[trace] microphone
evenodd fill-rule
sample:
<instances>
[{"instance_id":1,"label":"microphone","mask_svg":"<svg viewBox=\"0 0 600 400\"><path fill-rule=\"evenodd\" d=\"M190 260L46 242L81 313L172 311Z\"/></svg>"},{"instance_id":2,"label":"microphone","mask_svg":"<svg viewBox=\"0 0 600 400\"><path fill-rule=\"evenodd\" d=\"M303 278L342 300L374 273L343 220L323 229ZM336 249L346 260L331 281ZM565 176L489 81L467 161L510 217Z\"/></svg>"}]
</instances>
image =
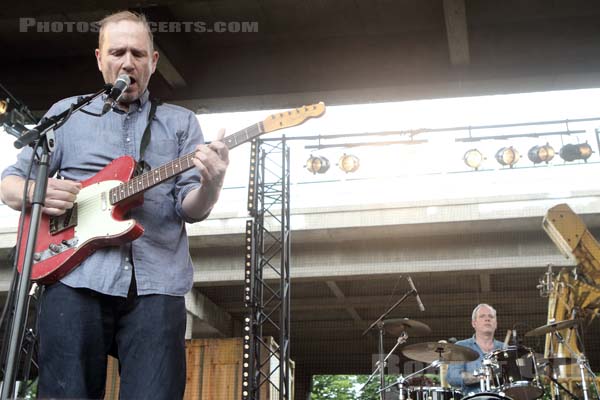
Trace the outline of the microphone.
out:
<instances>
[{"instance_id":1,"label":"microphone","mask_svg":"<svg viewBox=\"0 0 600 400\"><path fill-rule=\"evenodd\" d=\"M407 279L415 295L420 311L425 311L425 308L421 300L418 292L411 278L412 277L407 277Z\"/></svg>"},{"instance_id":2,"label":"microphone","mask_svg":"<svg viewBox=\"0 0 600 400\"><path fill-rule=\"evenodd\" d=\"M101 114L103 115L109 111L115 103L120 97L123 92L127 90L131 82L130 77L126 74L121 74L117 79L114 84L107 98L104 103Z\"/></svg>"}]
</instances>

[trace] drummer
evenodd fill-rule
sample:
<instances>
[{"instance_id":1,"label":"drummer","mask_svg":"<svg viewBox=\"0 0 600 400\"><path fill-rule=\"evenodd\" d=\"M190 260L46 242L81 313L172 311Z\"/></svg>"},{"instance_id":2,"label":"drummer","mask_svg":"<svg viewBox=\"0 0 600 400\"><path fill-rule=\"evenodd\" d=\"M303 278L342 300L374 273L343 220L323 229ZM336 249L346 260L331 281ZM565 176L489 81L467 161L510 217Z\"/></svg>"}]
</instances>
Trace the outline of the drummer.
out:
<instances>
[{"instance_id":1,"label":"drummer","mask_svg":"<svg viewBox=\"0 0 600 400\"><path fill-rule=\"evenodd\" d=\"M448 383L461 389L464 395L481 391L479 377L474 376L474 371L481 369L483 360L485 355L499 349L504 347L503 343L494 339L494 335L497 328L496 311L492 306L483 303L476 306L472 313L472 326L475 331L473 337L456 342L456 345L460 345L476 351L479 355L478 359L474 361L463 363L451 363L448 369L447 377Z\"/></svg>"}]
</instances>

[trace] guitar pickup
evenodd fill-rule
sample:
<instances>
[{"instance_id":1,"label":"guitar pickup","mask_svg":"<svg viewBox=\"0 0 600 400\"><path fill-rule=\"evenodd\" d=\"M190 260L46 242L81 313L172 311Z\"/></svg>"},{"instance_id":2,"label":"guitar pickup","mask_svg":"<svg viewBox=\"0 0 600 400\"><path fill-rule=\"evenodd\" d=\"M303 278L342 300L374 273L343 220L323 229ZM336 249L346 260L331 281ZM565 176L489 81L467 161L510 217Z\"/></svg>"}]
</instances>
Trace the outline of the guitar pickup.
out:
<instances>
[{"instance_id":1,"label":"guitar pickup","mask_svg":"<svg viewBox=\"0 0 600 400\"><path fill-rule=\"evenodd\" d=\"M62 215L58 216L50 217L49 222L49 230L51 235L54 235L72 227L77 225L77 210L78 204L75 202L73 208L69 209Z\"/></svg>"}]
</instances>

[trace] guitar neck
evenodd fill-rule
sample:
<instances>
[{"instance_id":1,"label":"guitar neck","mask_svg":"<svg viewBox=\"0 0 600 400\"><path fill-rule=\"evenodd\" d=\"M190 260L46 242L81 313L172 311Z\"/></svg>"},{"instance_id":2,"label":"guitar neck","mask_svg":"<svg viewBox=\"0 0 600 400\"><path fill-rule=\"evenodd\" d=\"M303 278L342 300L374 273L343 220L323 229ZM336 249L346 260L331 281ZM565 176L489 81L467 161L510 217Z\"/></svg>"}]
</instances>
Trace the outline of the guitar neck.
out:
<instances>
[{"instance_id":1,"label":"guitar neck","mask_svg":"<svg viewBox=\"0 0 600 400\"><path fill-rule=\"evenodd\" d=\"M194 167L193 159L196 152L192 152L133 178L110 190L110 198L113 205L127 200L149 189ZM230 150L264 133L263 123L259 122L224 138L222 141Z\"/></svg>"}]
</instances>

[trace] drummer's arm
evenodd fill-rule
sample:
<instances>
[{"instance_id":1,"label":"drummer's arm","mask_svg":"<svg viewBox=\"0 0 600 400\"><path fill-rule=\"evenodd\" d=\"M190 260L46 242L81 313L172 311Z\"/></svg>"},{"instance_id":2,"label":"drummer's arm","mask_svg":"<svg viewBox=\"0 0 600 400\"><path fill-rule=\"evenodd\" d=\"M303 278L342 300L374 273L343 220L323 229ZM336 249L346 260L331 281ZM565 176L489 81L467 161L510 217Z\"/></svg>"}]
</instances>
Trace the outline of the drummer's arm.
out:
<instances>
[{"instance_id":1,"label":"drummer's arm","mask_svg":"<svg viewBox=\"0 0 600 400\"><path fill-rule=\"evenodd\" d=\"M457 387L461 387L463 383L462 373L465 372L466 364L454 363L449 365L447 373L447 380L450 385Z\"/></svg>"},{"instance_id":2,"label":"drummer's arm","mask_svg":"<svg viewBox=\"0 0 600 400\"><path fill-rule=\"evenodd\" d=\"M461 375L462 381L463 381L465 385L473 385L479 383L479 378L473 375L473 373L466 371L462 371Z\"/></svg>"}]
</instances>

